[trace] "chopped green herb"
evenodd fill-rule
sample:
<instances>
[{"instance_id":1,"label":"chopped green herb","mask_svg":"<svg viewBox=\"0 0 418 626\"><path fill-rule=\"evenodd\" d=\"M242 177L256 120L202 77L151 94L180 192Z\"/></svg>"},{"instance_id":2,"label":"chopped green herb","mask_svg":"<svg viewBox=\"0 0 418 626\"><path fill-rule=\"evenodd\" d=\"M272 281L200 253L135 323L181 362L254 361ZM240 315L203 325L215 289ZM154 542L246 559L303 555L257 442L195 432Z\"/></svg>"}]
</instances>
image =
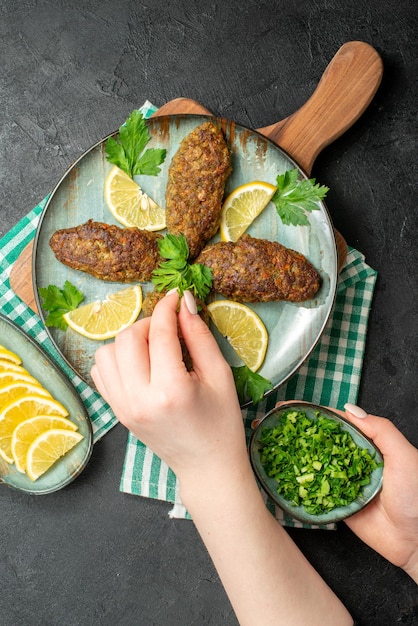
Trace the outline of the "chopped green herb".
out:
<instances>
[{"instance_id":1,"label":"chopped green herb","mask_svg":"<svg viewBox=\"0 0 418 626\"><path fill-rule=\"evenodd\" d=\"M65 331L68 325L62 316L67 312L76 309L84 298L83 294L73 285L69 281L65 281L63 289L53 285L43 288L38 289L39 293L43 300L42 304L43 308L49 312L45 322L46 326L59 328Z\"/></svg>"},{"instance_id":2,"label":"chopped green herb","mask_svg":"<svg viewBox=\"0 0 418 626\"><path fill-rule=\"evenodd\" d=\"M319 209L318 202L324 198L329 190L329 187L317 185L314 178L307 180L298 180L298 169L287 170L283 175L278 175L276 180L277 184L277 189L271 201L275 204L279 216L285 225L308 225L309 223L306 213Z\"/></svg>"},{"instance_id":3,"label":"chopped green herb","mask_svg":"<svg viewBox=\"0 0 418 626\"><path fill-rule=\"evenodd\" d=\"M260 440L261 462L268 475L278 483L277 492L295 506L303 506L308 513L315 515L328 512L338 507L347 505L356 500L365 485L369 484L372 472L379 466L374 457L367 448L363 449L356 444L350 433L344 430L341 424L317 412L315 420L309 419L305 412L290 409L281 415L277 427L264 429Z\"/></svg>"},{"instance_id":4,"label":"chopped green herb","mask_svg":"<svg viewBox=\"0 0 418 626\"><path fill-rule=\"evenodd\" d=\"M109 137L105 144L106 158L109 162L117 166L132 178L136 175L140 174L156 176L160 171L159 165L164 162L166 154L166 149L161 149L149 148L144 152L146 146L150 139L148 127L142 113L138 110L134 110L123 125L119 129L117 140L113 137Z\"/></svg>"},{"instance_id":5,"label":"chopped green herb","mask_svg":"<svg viewBox=\"0 0 418 626\"><path fill-rule=\"evenodd\" d=\"M155 284L158 291L169 290L173 288L177 288L181 296L185 290L190 290L203 301L209 293L212 285L212 273L209 267L202 264L188 264L189 249L186 238L182 234L178 236L168 233L166 236L158 241L160 255L167 260L160 263L159 267L154 270L151 280Z\"/></svg>"},{"instance_id":6,"label":"chopped green herb","mask_svg":"<svg viewBox=\"0 0 418 626\"><path fill-rule=\"evenodd\" d=\"M249 399L255 404L262 399L266 391L273 389L272 383L257 373L249 369L247 365L237 367L231 367L234 377L237 392L240 403L243 404Z\"/></svg>"}]
</instances>

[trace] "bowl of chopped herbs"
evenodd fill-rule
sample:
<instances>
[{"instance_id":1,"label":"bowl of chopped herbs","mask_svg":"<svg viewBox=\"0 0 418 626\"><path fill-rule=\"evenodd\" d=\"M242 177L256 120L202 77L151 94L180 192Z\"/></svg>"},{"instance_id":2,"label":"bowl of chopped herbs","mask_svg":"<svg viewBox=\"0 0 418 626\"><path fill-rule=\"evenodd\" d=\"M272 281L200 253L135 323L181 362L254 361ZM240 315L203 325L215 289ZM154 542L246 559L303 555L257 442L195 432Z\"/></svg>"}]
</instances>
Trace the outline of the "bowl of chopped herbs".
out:
<instances>
[{"instance_id":1,"label":"bowl of chopped herbs","mask_svg":"<svg viewBox=\"0 0 418 626\"><path fill-rule=\"evenodd\" d=\"M383 473L383 458L381 452L358 428L330 409L306 402L284 404L270 411L258 424L252 435L249 448L251 463L256 476L263 489L275 504L295 519L313 525L324 525L336 522L355 514L368 504L381 489Z\"/></svg>"}]
</instances>

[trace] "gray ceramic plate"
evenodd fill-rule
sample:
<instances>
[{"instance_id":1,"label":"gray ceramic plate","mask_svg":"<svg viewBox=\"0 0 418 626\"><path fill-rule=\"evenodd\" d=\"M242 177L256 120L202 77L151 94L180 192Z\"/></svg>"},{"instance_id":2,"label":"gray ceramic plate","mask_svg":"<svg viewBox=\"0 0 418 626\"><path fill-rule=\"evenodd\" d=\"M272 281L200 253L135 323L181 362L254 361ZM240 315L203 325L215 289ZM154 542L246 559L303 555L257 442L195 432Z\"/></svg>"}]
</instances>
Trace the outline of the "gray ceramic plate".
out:
<instances>
[{"instance_id":1,"label":"gray ceramic plate","mask_svg":"<svg viewBox=\"0 0 418 626\"><path fill-rule=\"evenodd\" d=\"M90 457L92 448L92 431L91 422L83 404L71 382L66 378L40 346L17 326L7 318L0 314L0 344L22 357L22 365L59 401L69 410L69 417L78 427L78 431L84 438L77 445L58 461L42 476L33 482L24 474L18 472L13 464L10 465L0 457L0 482L24 492L35 494L44 494L59 490L76 478L85 467Z\"/></svg>"},{"instance_id":2,"label":"gray ceramic plate","mask_svg":"<svg viewBox=\"0 0 418 626\"><path fill-rule=\"evenodd\" d=\"M274 387L279 386L297 370L315 346L329 317L333 305L337 280L337 256L332 226L327 210L323 204L309 215L309 226L302 227L284 226L278 217L274 205L270 204L248 230L252 236L274 240L305 255L322 275L323 285L315 300L302 304L280 302L250 304L266 324L269 335L269 345L265 361L259 373L273 383ZM116 223L105 204L103 192L105 178L111 166L105 159L105 139L89 150L72 166L55 188L42 214L35 241L33 265L35 292L37 297L37 288L53 284L61 287L67 279L83 292L86 302L102 298L123 286L99 280L60 264L55 258L49 246L49 239L55 230L82 224L90 218L109 223ZM297 166L281 149L260 134L228 121L219 119L232 152L232 173L227 182L226 194L243 183L260 180L275 184L277 175ZM182 139L194 128L209 118L198 115L173 115L148 119L151 140L148 146L166 148L167 156L159 177L144 176L136 178L144 190L164 207L168 167ZM84 338L70 329L65 332L52 328L46 328L52 340L73 369L91 385L90 371L99 342ZM230 365L241 365L226 341L214 330L218 342ZM38 306L41 316L46 317L39 300ZM145 293L154 287L150 284L144 286Z\"/></svg>"},{"instance_id":3,"label":"gray ceramic plate","mask_svg":"<svg viewBox=\"0 0 418 626\"><path fill-rule=\"evenodd\" d=\"M376 463L383 463L383 458L377 447L359 429L336 413L326 408L306 402L300 402L283 405L270 411L260 422L252 435L249 448L252 467L262 487L269 497L284 511L299 521L314 525L324 525L336 522L349 517L363 508L376 496L382 487L383 477L383 467L379 467L373 471L370 483L365 486L360 496L349 505L336 508L328 513L321 515L311 515L302 507L294 506L277 493L277 482L268 476L260 460L259 443L263 429L274 427L278 422L280 416L289 409L293 409L297 411L303 411L309 419L316 420L315 412L319 410L321 414L342 424L343 429L349 432L357 445L362 448L366 448L375 455Z\"/></svg>"}]
</instances>

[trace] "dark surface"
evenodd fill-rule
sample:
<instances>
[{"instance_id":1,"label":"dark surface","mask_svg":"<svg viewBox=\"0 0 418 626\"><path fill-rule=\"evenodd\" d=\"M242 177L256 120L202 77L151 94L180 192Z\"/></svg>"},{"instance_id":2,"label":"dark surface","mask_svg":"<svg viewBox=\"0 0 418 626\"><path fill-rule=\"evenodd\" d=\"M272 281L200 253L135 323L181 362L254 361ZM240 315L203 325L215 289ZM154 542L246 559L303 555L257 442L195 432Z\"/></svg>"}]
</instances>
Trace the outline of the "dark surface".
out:
<instances>
[{"instance_id":1,"label":"dark surface","mask_svg":"<svg viewBox=\"0 0 418 626\"><path fill-rule=\"evenodd\" d=\"M358 39L372 44L382 56L385 68L384 80L371 106L353 128L318 156L312 175L331 188L327 202L335 224L350 244L365 253L367 262L379 272L371 315L359 403L372 412L390 417L413 442L418 445L417 380L417 179L418 25L416 4L410 0L326 0L196 2L191 0L134 2L126 0L0 0L1 99L0 116L1 236L49 192L72 161L95 142L116 129L129 113L147 98L158 106L179 95L195 98L215 113L256 129L292 114L310 96L328 62L344 42ZM0 516L0 625L5 626L67 626L85 624L93 626L192 626L237 624L234 615L191 521L169 520L167 504L119 493L119 484L127 433L118 425L96 445L87 471L71 486L51 496L33 498L2 488ZM369 550L342 523L336 532L292 530L291 535L352 612L367 626L418 625L417 588L405 574Z\"/></svg>"}]
</instances>

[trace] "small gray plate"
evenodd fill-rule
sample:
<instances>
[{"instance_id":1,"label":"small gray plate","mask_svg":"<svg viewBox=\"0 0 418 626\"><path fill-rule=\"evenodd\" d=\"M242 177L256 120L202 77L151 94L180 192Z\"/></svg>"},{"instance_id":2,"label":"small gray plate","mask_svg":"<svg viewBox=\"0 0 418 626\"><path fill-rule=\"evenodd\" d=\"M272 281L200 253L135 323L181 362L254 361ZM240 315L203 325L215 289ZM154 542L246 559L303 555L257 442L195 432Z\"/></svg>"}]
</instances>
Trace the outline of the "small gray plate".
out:
<instances>
[{"instance_id":1,"label":"small gray plate","mask_svg":"<svg viewBox=\"0 0 418 626\"><path fill-rule=\"evenodd\" d=\"M91 455L93 442L91 421L81 400L72 384L52 361L43 349L28 335L9 319L0 314L0 344L21 357L22 361L22 366L46 388L51 394L56 399L66 407L69 413L69 417L78 427L78 432L83 435L83 439L76 446L60 459L43 475L34 482L25 474L20 473L13 464L9 464L0 457L0 482L18 490L32 494L47 494L58 490L67 485L79 475L86 465Z\"/></svg>"}]
</instances>

